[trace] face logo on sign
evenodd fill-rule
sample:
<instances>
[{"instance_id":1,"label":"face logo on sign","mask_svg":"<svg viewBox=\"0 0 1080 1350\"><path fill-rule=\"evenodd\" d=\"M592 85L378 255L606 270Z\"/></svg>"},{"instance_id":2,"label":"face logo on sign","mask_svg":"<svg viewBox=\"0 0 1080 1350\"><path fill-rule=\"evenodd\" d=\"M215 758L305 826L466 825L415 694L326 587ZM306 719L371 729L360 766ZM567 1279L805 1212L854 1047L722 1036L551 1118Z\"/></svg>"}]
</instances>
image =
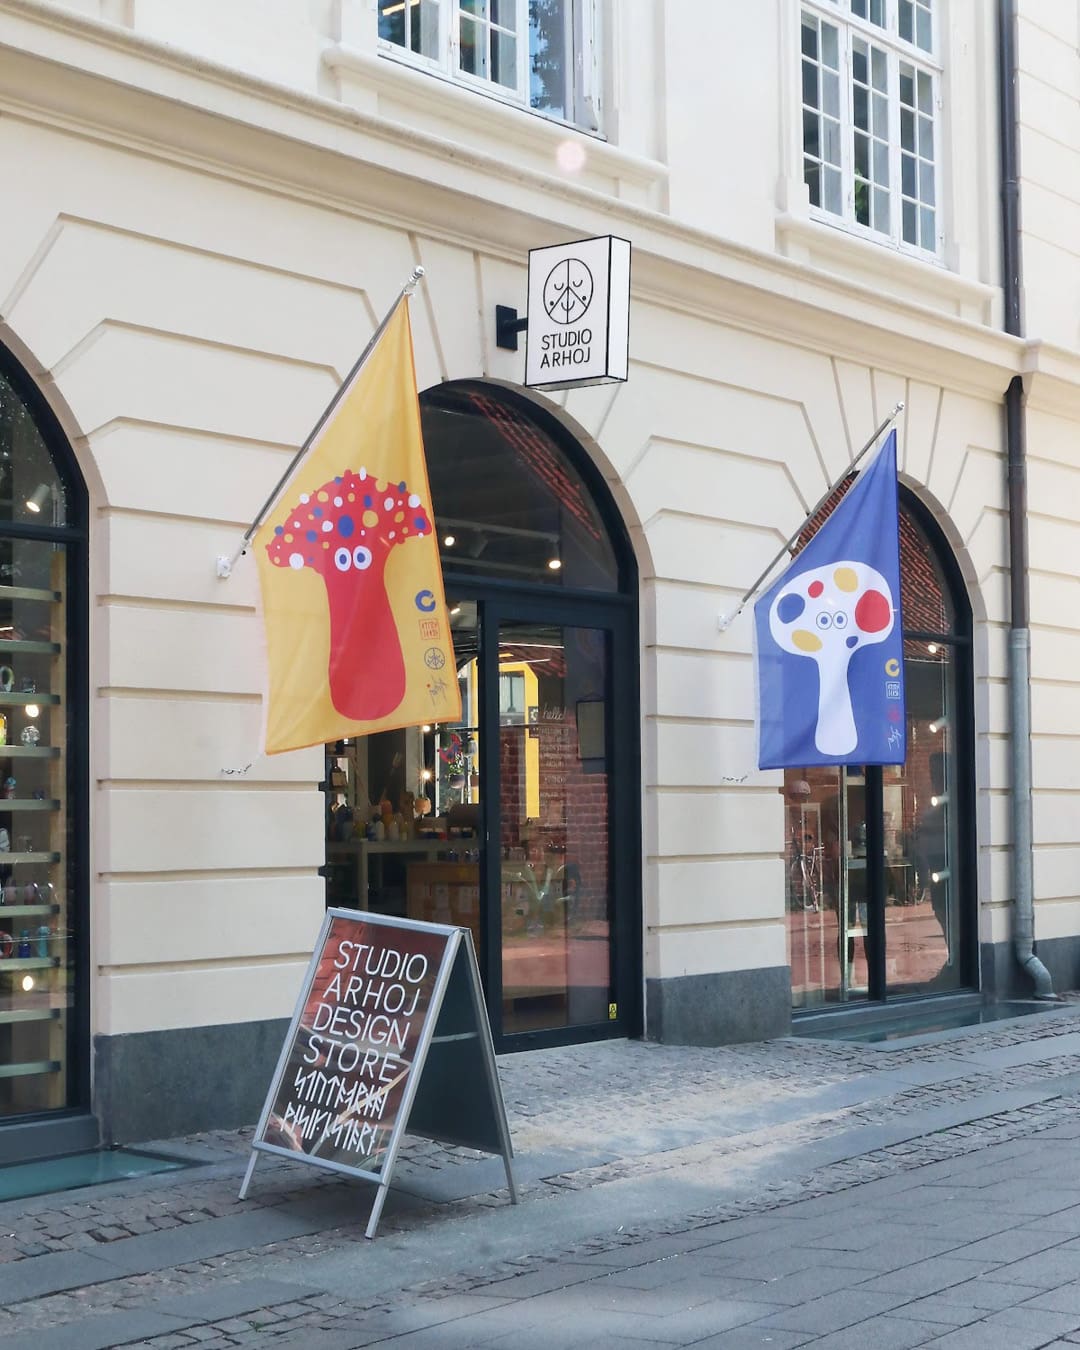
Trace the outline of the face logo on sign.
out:
<instances>
[{"instance_id":1,"label":"face logo on sign","mask_svg":"<svg viewBox=\"0 0 1080 1350\"><path fill-rule=\"evenodd\" d=\"M885 576L863 562L843 561L812 569L791 579L774 600L769 613L770 634L783 651L813 659L819 668L818 715L814 742L820 754L837 757L852 753L859 742L848 680L848 668L856 649L884 641L893 630L895 615L891 591Z\"/></svg>"},{"instance_id":2,"label":"face logo on sign","mask_svg":"<svg viewBox=\"0 0 1080 1350\"><path fill-rule=\"evenodd\" d=\"M546 279L543 292L544 307L549 317L556 323L567 325L580 321L586 314L593 296L593 279L590 269L577 258L569 258L557 263Z\"/></svg>"}]
</instances>

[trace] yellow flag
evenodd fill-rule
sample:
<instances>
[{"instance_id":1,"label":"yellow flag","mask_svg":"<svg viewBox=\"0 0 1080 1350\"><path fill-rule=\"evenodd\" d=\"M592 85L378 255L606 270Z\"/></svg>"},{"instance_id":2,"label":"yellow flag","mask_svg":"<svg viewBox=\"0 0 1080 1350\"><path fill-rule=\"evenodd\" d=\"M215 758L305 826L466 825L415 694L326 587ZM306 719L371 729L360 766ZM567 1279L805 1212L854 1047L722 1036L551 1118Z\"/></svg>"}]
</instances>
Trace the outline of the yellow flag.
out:
<instances>
[{"instance_id":1,"label":"yellow flag","mask_svg":"<svg viewBox=\"0 0 1080 1350\"><path fill-rule=\"evenodd\" d=\"M266 750L271 753L427 722L460 720L461 703L447 613L423 447L407 301L398 304L372 351L353 376L253 541L262 592L269 675Z\"/></svg>"}]
</instances>

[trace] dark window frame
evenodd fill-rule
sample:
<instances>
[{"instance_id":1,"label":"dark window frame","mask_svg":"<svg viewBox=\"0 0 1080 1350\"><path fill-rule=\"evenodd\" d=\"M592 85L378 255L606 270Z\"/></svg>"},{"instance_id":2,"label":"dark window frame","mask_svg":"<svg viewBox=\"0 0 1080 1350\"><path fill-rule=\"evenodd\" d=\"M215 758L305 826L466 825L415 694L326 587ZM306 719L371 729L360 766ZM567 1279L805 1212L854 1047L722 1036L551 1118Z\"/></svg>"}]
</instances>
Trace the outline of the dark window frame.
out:
<instances>
[{"instance_id":1,"label":"dark window frame","mask_svg":"<svg viewBox=\"0 0 1080 1350\"><path fill-rule=\"evenodd\" d=\"M29 410L65 490L67 524L56 526L0 519L0 537L58 543L65 547L67 583L66 608L67 634L67 810L72 823L67 871L70 888L70 912L76 934L75 980L68 1071L68 1099L66 1107L2 1118L0 1129L84 1114L91 1109L91 1003L89 842L90 838L89 717L89 496L86 483L68 439L47 399L24 366L7 347L0 343L0 372Z\"/></svg>"}]
</instances>

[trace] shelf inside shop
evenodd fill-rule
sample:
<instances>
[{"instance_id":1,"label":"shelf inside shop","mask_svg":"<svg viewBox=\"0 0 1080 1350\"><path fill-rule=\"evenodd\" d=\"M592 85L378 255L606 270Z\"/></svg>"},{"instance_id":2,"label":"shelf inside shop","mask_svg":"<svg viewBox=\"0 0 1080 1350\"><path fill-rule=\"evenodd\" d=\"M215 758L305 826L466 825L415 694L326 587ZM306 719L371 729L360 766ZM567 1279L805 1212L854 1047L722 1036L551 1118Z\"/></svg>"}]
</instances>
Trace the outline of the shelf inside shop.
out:
<instances>
[{"instance_id":1,"label":"shelf inside shop","mask_svg":"<svg viewBox=\"0 0 1080 1350\"><path fill-rule=\"evenodd\" d=\"M0 759L30 758L45 759L59 757L60 751L58 747L44 746L0 745Z\"/></svg>"},{"instance_id":2,"label":"shelf inside shop","mask_svg":"<svg viewBox=\"0 0 1080 1350\"><path fill-rule=\"evenodd\" d=\"M10 692L0 692L0 706L24 707L29 704L40 705L56 705L60 703L60 695L46 692Z\"/></svg>"},{"instance_id":3,"label":"shelf inside shop","mask_svg":"<svg viewBox=\"0 0 1080 1350\"><path fill-rule=\"evenodd\" d=\"M47 864L60 862L61 856L59 852L0 852L0 872L10 863L36 863Z\"/></svg>"},{"instance_id":4,"label":"shelf inside shop","mask_svg":"<svg viewBox=\"0 0 1080 1350\"><path fill-rule=\"evenodd\" d=\"M9 957L0 959L0 974L13 970L50 969L60 965L60 957ZM50 937L49 941L58 941L56 937Z\"/></svg>"},{"instance_id":5,"label":"shelf inside shop","mask_svg":"<svg viewBox=\"0 0 1080 1350\"><path fill-rule=\"evenodd\" d=\"M0 812L50 812L59 810L61 804L59 800L51 799L0 798Z\"/></svg>"},{"instance_id":6,"label":"shelf inside shop","mask_svg":"<svg viewBox=\"0 0 1080 1350\"><path fill-rule=\"evenodd\" d=\"M41 1061L0 1065L0 1078L6 1078L31 1075L39 1075L58 1072L62 1067L60 1061L53 1060Z\"/></svg>"},{"instance_id":7,"label":"shelf inside shop","mask_svg":"<svg viewBox=\"0 0 1080 1350\"><path fill-rule=\"evenodd\" d=\"M61 647L59 643L44 640L14 639L0 638L0 653L25 654L59 654Z\"/></svg>"},{"instance_id":8,"label":"shelf inside shop","mask_svg":"<svg viewBox=\"0 0 1080 1350\"><path fill-rule=\"evenodd\" d=\"M58 603L62 598L61 592L56 590L25 587L6 584L1 584L0 589L0 601L5 599L28 600L37 600L50 603Z\"/></svg>"},{"instance_id":9,"label":"shelf inside shop","mask_svg":"<svg viewBox=\"0 0 1080 1350\"><path fill-rule=\"evenodd\" d=\"M45 915L54 915L60 913L62 907L57 904L31 904L27 905L19 904L8 905L0 901L0 921L7 917L25 917Z\"/></svg>"},{"instance_id":10,"label":"shelf inside shop","mask_svg":"<svg viewBox=\"0 0 1080 1350\"><path fill-rule=\"evenodd\" d=\"M58 1020L61 1015L61 1008L28 1008L22 1009L0 1010L0 1025L8 1024Z\"/></svg>"}]
</instances>

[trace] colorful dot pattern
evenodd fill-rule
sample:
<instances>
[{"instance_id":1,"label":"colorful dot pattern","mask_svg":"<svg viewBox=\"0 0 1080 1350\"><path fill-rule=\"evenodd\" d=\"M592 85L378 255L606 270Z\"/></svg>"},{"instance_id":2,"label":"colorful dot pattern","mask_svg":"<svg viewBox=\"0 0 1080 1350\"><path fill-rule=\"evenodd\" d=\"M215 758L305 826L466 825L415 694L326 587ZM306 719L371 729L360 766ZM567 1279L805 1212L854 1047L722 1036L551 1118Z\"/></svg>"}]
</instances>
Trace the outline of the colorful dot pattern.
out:
<instances>
[{"instance_id":1,"label":"colorful dot pattern","mask_svg":"<svg viewBox=\"0 0 1080 1350\"><path fill-rule=\"evenodd\" d=\"M396 484L372 478L363 467L355 472L348 470L312 493L303 493L282 524L276 526L266 552L274 565L298 570L308 566L322 575L351 570L366 570L376 558L384 561L391 548L411 538L426 536L432 529L430 519L418 495L409 492L404 481Z\"/></svg>"},{"instance_id":2,"label":"colorful dot pattern","mask_svg":"<svg viewBox=\"0 0 1080 1350\"><path fill-rule=\"evenodd\" d=\"M888 628L893 618L890 599L875 588L869 588L856 601L852 618L860 634L873 635ZM805 588L805 595L795 589L785 594L777 601L776 616L785 627L803 618L808 608L808 601L820 600L825 592L825 583L816 576ZM847 628L849 615L827 601L825 606L804 621L812 622L821 631ZM841 565L834 569L830 578L836 590L844 596L853 596L859 587L859 575L853 567ZM808 628L800 627L790 632L790 640L798 651L810 654L823 650L823 639ZM859 634L851 634L845 638L845 647L852 649L859 645Z\"/></svg>"}]
</instances>

